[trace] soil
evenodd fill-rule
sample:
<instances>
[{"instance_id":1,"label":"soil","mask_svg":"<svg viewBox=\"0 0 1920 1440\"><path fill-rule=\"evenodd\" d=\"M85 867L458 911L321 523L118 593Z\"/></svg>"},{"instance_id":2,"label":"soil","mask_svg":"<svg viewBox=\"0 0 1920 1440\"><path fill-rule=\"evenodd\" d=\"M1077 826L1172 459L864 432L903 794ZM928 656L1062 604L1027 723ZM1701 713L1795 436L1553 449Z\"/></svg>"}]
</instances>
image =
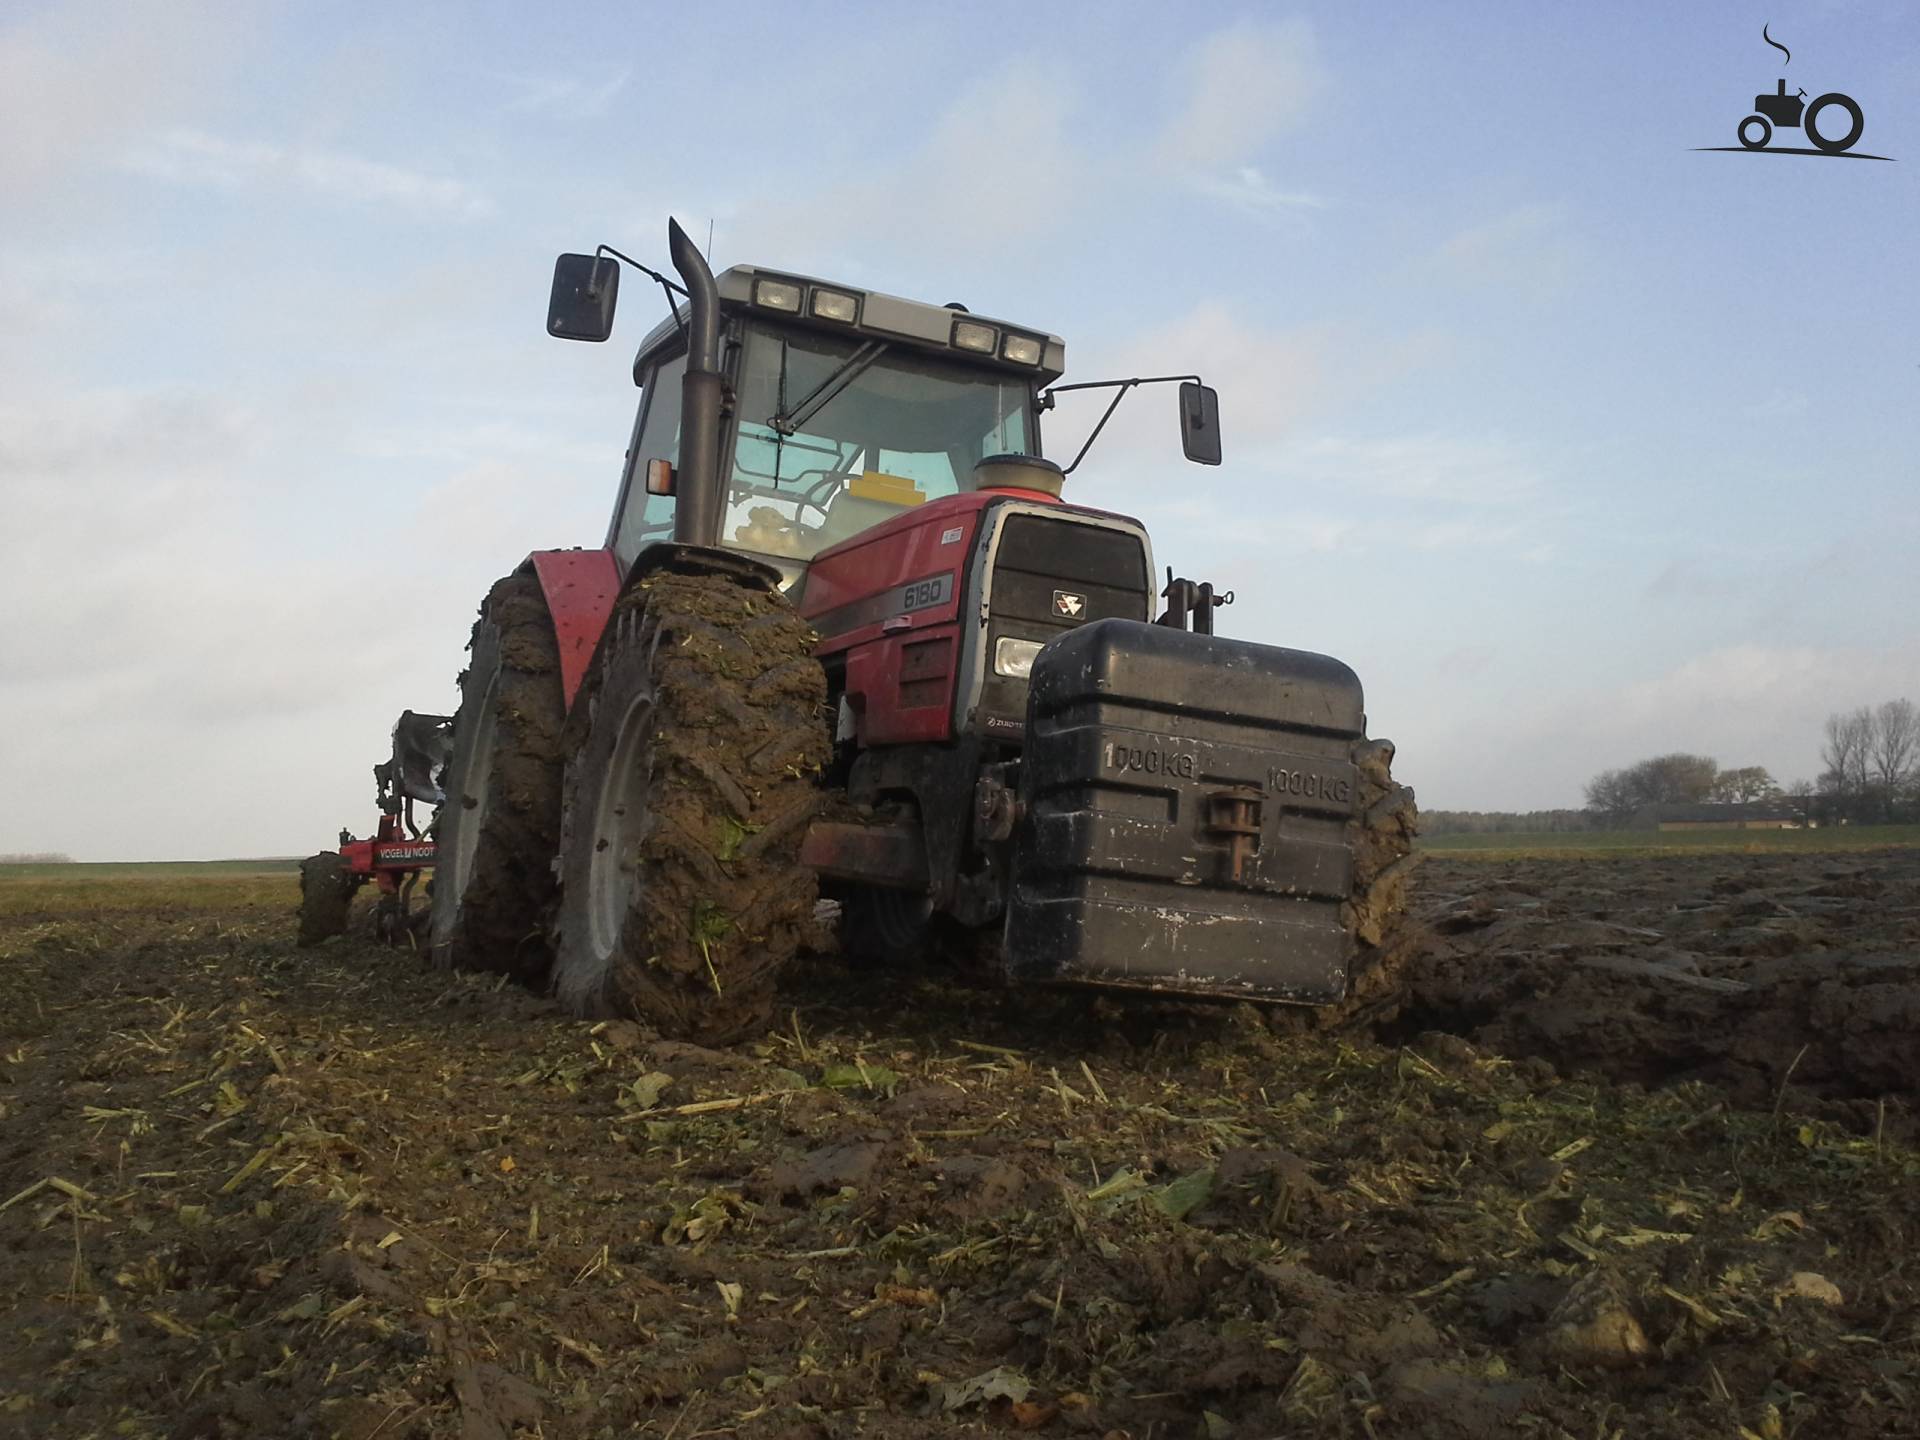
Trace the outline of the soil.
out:
<instances>
[{"instance_id":1,"label":"soil","mask_svg":"<svg viewBox=\"0 0 1920 1440\"><path fill-rule=\"evenodd\" d=\"M1616 1079L1651 1084L1691 1078L1714 1082L1737 1104L1771 1105L1784 1086L1842 1103L1920 1090L1920 853L1902 849L1871 855L1707 855L1504 863L1491 886L1486 864L1460 861L1434 866L1423 882L1419 913L1432 931L1410 973L1406 1013L1418 1026L1453 1030L1510 1056L1540 1056L1565 1069L1598 1071Z\"/></svg>"},{"instance_id":2,"label":"soil","mask_svg":"<svg viewBox=\"0 0 1920 1440\"><path fill-rule=\"evenodd\" d=\"M1411 996L1357 1028L1278 1034L1261 1013L902 982L803 956L773 1032L729 1051L664 1039L631 1021L579 1022L499 976L443 972L359 935L296 949L293 878L275 910L67 910L0 919L0 1167L0 1435L214 1437L895 1437L1014 1432L1094 1437L1887 1436L1920 1434L1920 1155L1912 1147L1915 1079L1890 1057L1912 1029L1920 851L1860 855L1557 862L1428 861L1415 886L1429 940L1410 963Z\"/></svg>"}]
</instances>

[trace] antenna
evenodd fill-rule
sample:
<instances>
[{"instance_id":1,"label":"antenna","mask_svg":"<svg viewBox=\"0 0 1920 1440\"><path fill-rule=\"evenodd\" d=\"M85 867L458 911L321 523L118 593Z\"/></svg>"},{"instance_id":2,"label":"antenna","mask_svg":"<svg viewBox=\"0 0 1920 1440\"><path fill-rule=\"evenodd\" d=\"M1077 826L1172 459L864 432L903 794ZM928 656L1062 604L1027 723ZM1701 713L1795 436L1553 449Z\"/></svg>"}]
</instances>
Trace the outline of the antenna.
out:
<instances>
[{"instance_id":1,"label":"antenna","mask_svg":"<svg viewBox=\"0 0 1920 1440\"><path fill-rule=\"evenodd\" d=\"M705 252L705 257L711 262L711 250L714 227L714 222L712 217L710 217L709 224L709 230Z\"/></svg>"}]
</instances>

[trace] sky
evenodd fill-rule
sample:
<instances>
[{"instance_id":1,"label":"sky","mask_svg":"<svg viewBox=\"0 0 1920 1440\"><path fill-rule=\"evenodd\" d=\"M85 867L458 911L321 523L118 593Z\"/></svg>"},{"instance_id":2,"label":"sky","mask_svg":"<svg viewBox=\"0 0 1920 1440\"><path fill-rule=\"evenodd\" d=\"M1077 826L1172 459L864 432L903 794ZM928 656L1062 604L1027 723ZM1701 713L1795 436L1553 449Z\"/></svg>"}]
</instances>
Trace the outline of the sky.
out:
<instances>
[{"instance_id":1,"label":"sky","mask_svg":"<svg viewBox=\"0 0 1920 1440\"><path fill-rule=\"evenodd\" d=\"M565 345L543 333L553 255L605 242L659 266L672 213L725 264L761 263L987 313L1065 336L1070 380L1196 370L1221 392L1225 465L1184 464L1170 394L1135 391L1070 483L1069 497L1143 519L1162 563L1237 592L1222 632L1340 656L1365 682L1371 730L1400 746L1396 770L1430 808L1574 807L1595 772L1679 748L1810 779L1826 714L1920 691L1920 9L1904 3L1365 6L969 5L94 5L12 0L0 21L0 848L99 860L303 854L373 824L371 768L400 709L450 710L476 604L530 549L602 543L632 416L631 349L660 313L646 284L627 286L613 345ZM1860 102L1871 161L1713 152L1779 78ZM1099 403L1063 396L1046 442L1070 457Z\"/></svg>"}]
</instances>

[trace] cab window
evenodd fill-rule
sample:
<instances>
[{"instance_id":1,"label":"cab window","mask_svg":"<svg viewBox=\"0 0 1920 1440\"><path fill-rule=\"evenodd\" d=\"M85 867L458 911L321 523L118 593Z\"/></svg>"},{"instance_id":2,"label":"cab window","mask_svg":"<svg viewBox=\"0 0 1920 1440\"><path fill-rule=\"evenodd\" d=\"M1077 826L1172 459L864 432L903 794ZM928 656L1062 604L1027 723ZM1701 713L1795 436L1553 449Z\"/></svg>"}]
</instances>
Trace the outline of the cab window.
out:
<instances>
[{"instance_id":1,"label":"cab window","mask_svg":"<svg viewBox=\"0 0 1920 1440\"><path fill-rule=\"evenodd\" d=\"M686 367L685 354L664 360L652 371L644 391L627 460L627 476L623 484L623 511L616 520L613 547L623 569L631 565L642 546L650 541L672 539L674 497L648 494L645 487L647 461L660 458L677 465L681 410L682 383Z\"/></svg>"},{"instance_id":2,"label":"cab window","mask_svg":"<svg viewBox=\"0 0 1920 1440\"><path fill-rule=\"evenodd\" d=\"M801 560L914 506L971 488L974 465L986 454L1031 453L1030 384L1022 375L919 354L901 345L867 357L855 337L755 326L748 331L738 384L738 425L729 481L722 542L776 557ZM800 414L788 434L774 425L776 415Z\"/></svg>"}]
</instances>

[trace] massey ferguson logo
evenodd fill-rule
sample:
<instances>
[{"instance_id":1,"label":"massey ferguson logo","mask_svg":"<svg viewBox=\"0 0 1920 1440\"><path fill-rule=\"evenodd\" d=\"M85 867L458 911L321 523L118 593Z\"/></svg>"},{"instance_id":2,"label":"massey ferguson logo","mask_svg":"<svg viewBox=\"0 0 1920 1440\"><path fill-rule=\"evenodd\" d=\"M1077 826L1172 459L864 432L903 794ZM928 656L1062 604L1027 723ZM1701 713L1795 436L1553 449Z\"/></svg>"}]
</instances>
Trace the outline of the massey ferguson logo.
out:
<instances>
[{"instance_id":1,"label":"massey ferguson logo","mask_svg":"<svg viewBox=\"0 0 1920 1440\"><path fill-rule=\"evenodd\" d=\"M1082 618L1086 607L1086 596L1062 590L1054 590L1053 595L1053 610L1056 615L1073 619Z\"/></svg>"}]
</instances>

